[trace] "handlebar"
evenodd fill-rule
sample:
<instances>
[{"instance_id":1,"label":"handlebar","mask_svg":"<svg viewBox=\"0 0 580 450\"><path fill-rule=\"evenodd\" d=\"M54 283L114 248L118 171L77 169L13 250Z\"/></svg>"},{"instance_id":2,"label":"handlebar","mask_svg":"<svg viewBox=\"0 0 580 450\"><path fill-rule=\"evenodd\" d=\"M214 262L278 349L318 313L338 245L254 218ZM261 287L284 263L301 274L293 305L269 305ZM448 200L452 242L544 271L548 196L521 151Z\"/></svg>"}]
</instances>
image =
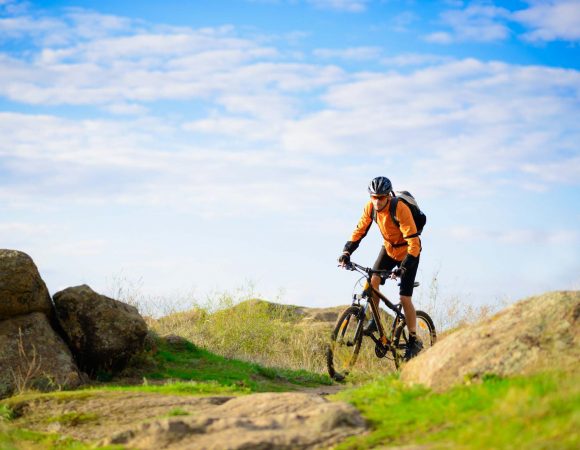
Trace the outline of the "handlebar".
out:
<instances>
[{"instance_id":1,"label":"handlebar","mask_svg":"<svg viewBox=\"0 0 580 450\"><path fill-rule=\"evenodd\" d=\"M365 274L370 277L375 274L384 277L392 277L395 273L397 269L393 269L392 271L386 270L375 270L371 268L365 267L351 261L344 265L344 269L352 271L356 271L362 274Z\"/></svg>"},{"instance_id":2,"label":"handlebar","mask_svg":"<svg viewBox=\"0 0 580 450\"><path fill-rule=\"evenodd\" d=\"M369 278L373 275L378 275L384 280L389 278L393 279L400 278L400 274L397 273L398 269L397 267L390 271L388 270L375 270L371 268L365 267L351 261L343 266L347 270L356 271L364 275ZM414 281L414 287L419 287L419 282Z\"/></svg>"}]
</instances>

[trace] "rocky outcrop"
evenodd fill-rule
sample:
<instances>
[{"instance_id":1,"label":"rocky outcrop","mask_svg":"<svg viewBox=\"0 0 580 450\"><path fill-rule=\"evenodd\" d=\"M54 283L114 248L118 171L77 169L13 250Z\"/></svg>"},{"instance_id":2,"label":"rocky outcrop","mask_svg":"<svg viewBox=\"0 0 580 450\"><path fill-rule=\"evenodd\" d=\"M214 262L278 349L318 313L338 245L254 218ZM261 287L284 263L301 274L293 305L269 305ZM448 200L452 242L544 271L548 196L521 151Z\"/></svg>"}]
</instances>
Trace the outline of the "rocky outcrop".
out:
<instances>
[{"instance_id":1,"label":"rocky outcrop","mask_svg":"<svg viewBox=\"0 0 580 450\"><path fill-rule=\"evenodd\" d=\"M54 388L67 388L76 387L80 382L76 366L70 351L61 338L54 331L44 313L36 312L6 320L0 321L0 398L9 395L15 390L23 390L27 388L37 388L43 390Z\"/></svg>"},{"instance_id":2,"label":"rocky outcrop","mask_svg":"<svg viewBox=\"0 0 580 450\"><path fill-rule=\"evenodd\" d=\"M409 362L404 368L401 375L403 381L422 384L439 391L463 382L481 378L487 374L503 376L531 373L552 368L565 369L569 367L580 368L580 291L566 291L546 294L519 302L505 309L493 317L473 326L466 327L450 335L425 352Z\"/></svg>"},{"instance_id":3,"label":"rocky outcrop","mask_svg":"<svg viewBox=\"0 0 580 450\"><path fill-rule=\"evenodd\" d=\"M30 256L17 250L0 249L0 398L15 390L21 391L31 387L47 389L76 386L79 382L79 374L75 362L80 363L84 371L93 374L99 370L114 371L122 368L132 355L141 349L148 328L135 308L118 301L99 295L86 286L67 289L55 295L58 305L58 314L47 288Z\"/></svg>"},{"instance_id":4,"label":"rocky outcrop","mask_svg":"<svg viewBox=\"0 0 580 450\"><path fill-rule=\"evenodd\" d=\"M365 423L357 410L352 406L345 403L330 402L317 395L297 393L265 393L235 398L224 398L220 404L195 415L158 420L140 425L136 428L123 431L104 441L103 444L120 444L137 449L181 449L185 448L208 449L247 449L251 448L278 449L305 449L326 448L351 435L365 431Z\"/></svg>"},{"instance_id":5,"label":"rocky outcrop","mask_svg":"<svg viewBox=\"0 0 580 450\"><path fill-rule=\"evenodd\" d=\"M109 371L114 371L122 369L128 361L130 357L141 349L147 332L147 326L135 307L99 294L86 285L64 289L53 296L58 321L64 332L68 343L81 369L92 375L100 370Z\"/></svg>"},{"instance_id":6,"label":"rocky outcrop","mask_svg":"<svg viewBox=\"0 0 580 450\"><path fill-rule=\"evenodd\" d=\"M31 258L25 253L14 250L0 249L0 320L4 320L15 316L27 314L34 312L41 312L50 317L52 313L52 303L46 286L40 275L36 266Z\"/></svg>"}]
</instances>

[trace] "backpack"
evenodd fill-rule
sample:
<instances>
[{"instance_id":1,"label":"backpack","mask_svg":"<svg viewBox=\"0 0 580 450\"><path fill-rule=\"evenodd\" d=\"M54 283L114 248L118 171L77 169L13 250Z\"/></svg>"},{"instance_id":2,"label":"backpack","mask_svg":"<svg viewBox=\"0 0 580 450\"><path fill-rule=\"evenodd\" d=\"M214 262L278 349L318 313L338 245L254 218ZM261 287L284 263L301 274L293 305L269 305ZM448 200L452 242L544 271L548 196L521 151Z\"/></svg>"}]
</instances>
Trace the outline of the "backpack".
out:
<instances>
[{"instance_id":1,"label":"backpack","mask_svg":"<svg viewBox=\"0 0 580 450\"><path fill-rule=\"evenodd\" d=\"M425 214L420 209L413 195L407 191L397 191L395 196L391 199L389 210L390 216L398 228L400 224L396 217L396 208L399 200L403 201L409 208L412 214L417 230L417 236L421 234L427 219ZM373 205L372 214L371 216L374 222L376 222L376 212ZM405 238L415 237L415 234L410 236L406 236Z\"/></svg>"}]
</instances>

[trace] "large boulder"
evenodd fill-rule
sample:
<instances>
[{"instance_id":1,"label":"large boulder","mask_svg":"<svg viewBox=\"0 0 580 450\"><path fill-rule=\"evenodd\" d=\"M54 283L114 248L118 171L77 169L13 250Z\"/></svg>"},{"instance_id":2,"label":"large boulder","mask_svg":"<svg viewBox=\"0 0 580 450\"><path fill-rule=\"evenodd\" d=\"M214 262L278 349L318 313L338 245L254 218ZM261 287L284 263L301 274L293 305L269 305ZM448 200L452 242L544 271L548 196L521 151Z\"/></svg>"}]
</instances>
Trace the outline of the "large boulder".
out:
<instances>
[{"instance_id":1,"label":"large boulder","mask_svg":"<svg viewBox=\"0 0 580 450\"><path fill-rule=\"evenodd\" d=\"M133 354L141 350L147 331L147 326L135 307L99 294L86 285L67 288L57 293L53 297L58 321L63 330L69 345L81 369L90 374L94 374L99 371L117 371L123 368Z\"/></svg>"},{"instance_id":2,"label":"large boulder","mask_svg":"<svg viewBox=\"0 0 580 450\"><path fill-rule=\"evenodd\" d=\"M43 312L50 317L52 313L52 303L46 285L40 276L37 268L30 256L22 252L14 250L0 249L0 321L8 318L33 312Z\"/></svg>"},{"instance_id":3,"label":"large boulder","mask_svg":"<svg viewBox=\"0 0 580 450\"><path fill-rule=\"evenodd\" d=\"M551 293L533 297L510 306L496 315L477 324L461 329L442 340L434 346L409 362L400 374L403 381L422 384L435 390L440 391L459 383L470 382L490 374L504 376L527 374L547 369L580 370L580 291L566 291Z\"/></svg>"},{"instance_id":4,"label":"large boulder","mask_svg":"<svg viewBox=\"0 0 580 450\"><path fill-rule=\"evenodd\" d=\"M23 315L6 320L0 321L0 398L9 395L13 392L33 388L45 390L76 387L80 382L79 375L71 353L67 346L51 327L47 317L42 313L36 312L27 315Z\"/></svg>"}]
</instances>

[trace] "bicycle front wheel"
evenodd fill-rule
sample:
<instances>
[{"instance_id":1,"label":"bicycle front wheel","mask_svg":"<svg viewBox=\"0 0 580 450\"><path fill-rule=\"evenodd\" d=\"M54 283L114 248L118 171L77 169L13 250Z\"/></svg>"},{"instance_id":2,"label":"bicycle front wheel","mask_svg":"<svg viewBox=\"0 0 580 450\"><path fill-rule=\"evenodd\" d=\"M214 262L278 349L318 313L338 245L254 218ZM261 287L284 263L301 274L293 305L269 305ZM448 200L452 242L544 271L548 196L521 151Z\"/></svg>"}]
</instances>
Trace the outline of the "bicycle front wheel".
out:
<instances>
[{"instance_id":1,"label":"bicycle front wheel","mask_svg":"<svg viewBox=\"0 0 580 450\"><path fill-rule=\"evenodd\" d=\"M416 311L417 319L417 337L421 340L423 347L423 351L434 345L437 339L435 327L431 318L426 312L419 310ZM394 335L394 340L392 350L396 368L398 369L403 358L407 345L409 335L405 320L400 320L396 327Z\"/></svg>"},{"instance_id":2,"label":"bicycle front wheel","mask_svg":"<svg viewBox=\"0 0 580 450\"><path fill-rule=\"evenodd\" d=\"M327 349L327 366L330 377L338 381L342 381L350 373L352 368L356 362L360 349L363 335L363 324L364 316L363 309L358 306L351 306L342 312L338 319L331 336L331 341Z\"/></svg>"}]
</instances>

